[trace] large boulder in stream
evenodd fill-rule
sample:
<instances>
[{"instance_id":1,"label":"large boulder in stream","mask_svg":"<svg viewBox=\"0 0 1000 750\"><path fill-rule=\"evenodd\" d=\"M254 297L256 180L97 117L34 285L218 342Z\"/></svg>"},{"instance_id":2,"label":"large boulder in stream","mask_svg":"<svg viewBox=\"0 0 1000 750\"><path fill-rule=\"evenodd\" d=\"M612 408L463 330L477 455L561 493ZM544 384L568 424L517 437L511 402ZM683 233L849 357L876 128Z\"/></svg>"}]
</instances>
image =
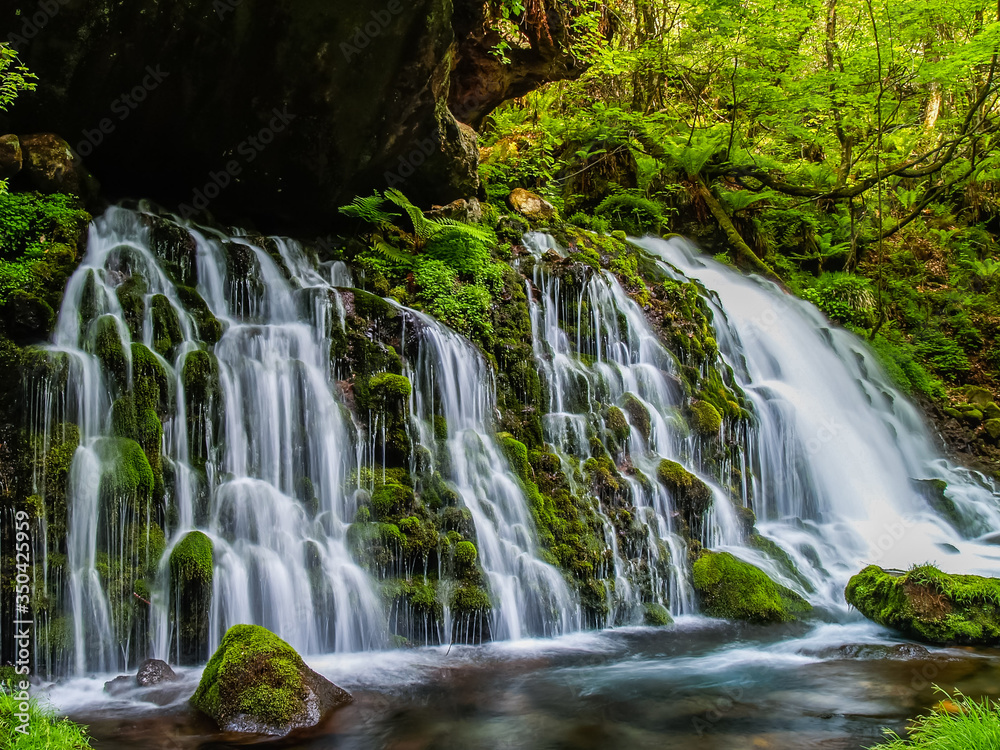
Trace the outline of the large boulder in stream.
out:
<instances>
[{"instance_id":1,"label":"large boulder in stream","mask_svg":"<svg viewBox=\"0 0 1000 750\"><path fill-rule=\"evenodd\" d=\"M214 718L221 730L282 736L295 729L314 726L328 713L351 702L351 695L306 666L299 654L287 643L263 627L242 624L231 627L207 665L197 690L191 700L192 705Z\"/></svg>"},{"instance_id":2,"label":"large boulder in stream","mask_svg":"<svg viewBox=\"0 0 1000 750\"><path fill-rule=\"evenodd\" d=\"M872 564L853 577L845 589L846 600L866 617L879 624L899 631L910 638L937 645L970 645L987 646L1000 644L1000 579L966 575L949 575L929 565L915 567L907 572L886 570Z\"/></svg>"},{"instance_id":3,"label":"large boulder in stream","mask_svg":"<svg viewBox=\"0 0 1000 750\"><path fill-rule=\"evenodd\" d=\"M704 612L711 616L760 624L787 622L795 620L811 612L811 606L800 596L793 591L776 583L762 570L751 564L737 558L730 553L705 551L693 565L693 582Z\"/></svg>"}]
</instances>

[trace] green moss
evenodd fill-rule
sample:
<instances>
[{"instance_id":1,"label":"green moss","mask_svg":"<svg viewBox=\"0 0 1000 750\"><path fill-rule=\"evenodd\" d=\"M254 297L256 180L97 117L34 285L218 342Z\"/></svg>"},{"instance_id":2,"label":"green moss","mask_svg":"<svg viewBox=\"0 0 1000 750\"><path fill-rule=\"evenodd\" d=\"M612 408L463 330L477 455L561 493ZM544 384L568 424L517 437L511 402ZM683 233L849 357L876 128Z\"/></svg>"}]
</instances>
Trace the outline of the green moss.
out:
<instances>
[{"instance_id":1,"label":"green moss","mask_svg":"<svg viewBox=\"0 0 1000 750\"><path fill-rule=\"evenodd\" d=\"M704 520L704 515L711 505L713 498L712 491L708 486L678 463L670 460L662 460L657 469L657 478L670 492L675 504L676 509L680 512L688 527L690 536L699 539Z\"/></svg>"},{"instance_id":2,"label":"green moss","mask_svg":"<svg viewBox=\"0 0 1000 750\"><path fill-rule=\"evenodd\" d=\"M193 287L178 286L176 289L178 297L197 325L199 338L208 345L213 345L221 339L224 331L223 325L212 313L206 302Z\"/></svg>"},{"instance_id":3,"label":"green moss","mask_svg":"<svg viewBox=\"0 0 1000 750\"><path fill-rule=\"evenodd\" d=\"M524 482L533 481L532 477L531 468L528 459L528 452L526 446L522 443L506 433L501 433L497 436L500 439L501 445L514 473Z\"/></svg>"},{"instance_id":4,"label":"green moss","mask_svg":"<svg viewBox=\"0 0 1000 750\"><path fill-rule=\"evenodd\" d=\"M100 361L106 373L112 375L122 387L127 382L128 370L128 361L116 321L113 316L104 315L97 322L94 348L94 352Z\"/></svg>"},{"instance_id":5,"label":"green moss","mask_svg":"<svg viewBox=\"0 0 1000 750\"><path fill-rule=\"evenodd\" d=\"M242 624L231 627L225 635L218 649L206 666L197 690L191 700L192 705L217 719L220 726L243 715L273 727L285 727L303 709L306 692L304 681L305 664L293 648L277 636L260 626Z\"/></svg>"},{"instance_id":6,"label":"green moss","mask_svg":"<svg viewBox=\"0 0 1000 750\"><path fill-rule=\"evenodd\" d=\"M455 545L453 552L455 562L460 571L467 571L473 568L475 565L478 553L474 544L468 541L461 541Z\"/></svg>"},{"instance_id":7,"label":"green moss","mask_svg":"<svg viewBox=\"0 0 1000 750\"><path fill-rule=\"evenodd\" d=\"M730 553L705 551L693 566L693 582L705 613L712 616L758 623L790 622L808 613L811 609L810 605L796 593L775 583L760 569L735 557Z\"/></svg>"},{"instance_id":8,"label":"green moss","mask_svg":"<svg viewBox=\"0 0 1000 750\"><path fill-rule=\"evenodd\" d=\"M381 373L371 377L369 381L369 390L373 400L384 406L398 405L402 401L406 400L410 395L412 388L410 381L404 376L391 373Z\"/></svg>"},{"instance_id":9,"label":"green moss","mask_svg":"<svg viewBox=\"0 0 1000 750\"><path fill-rule=\"evenodd\" d=\"M392 483L387 483L376 486L371 495L370 507L372 516L375 520L384 521L398 519L402 513L411 508L414 500L414 494L411 488L403 485Z\"/></svg>"},{"instance_id":10,"label":"green moss","mask_svg":"<svg viewBox=\"0 0 1000 750\"><path fill-rule=\"evenodd\" d=\"M176 347L184 340L178 316L168 298L159 294L153 296L151 300L153 339L153 348L163 357L171 359Z\"/></svg>"},{"instance_id":11,"label":"green moss","mask_svg":"<svg viewBox=\"0 0 1000 750\"><path fill-rule=\"evenodd\" d=\"M915 567L904 574L887 571L873 565L866 568L851 579L845 591L845 599L865 616L877 623L900 631L912 638L939 645L993 645L1000 641L1000 579L963 575L948 575L929 565Z\"/></svg>"},{"instance_id":12,"label":"green moss","mask_svg":"<svg viewBox=\"0 0 1000 750\"><path fill-rule=\"evenodd\" d=\"M695 401L690 406L692 416L691 425L697 433L703 436L717 436L722 425L722 416L717 408L707 401Z\"/></svg>"},{"instance_id":13,"label":"green moss","mask_svg":"<svg viewBox=\"0 0 1000 750\"><path fill-rule=\"evenodd\" d=\"M213 544L210 538L200 531L194 531L187 534L174 548L170 556L170 568L172 578L176 581L211 583L213 578Z\"/></svg>"},{"instance_id":14,"label":"green moss","mask_svg":"<svg viewBox=\"0 0 1000 750\"><path fill-rule=\"evenodd\" d=\"M673 620L666 608L662 605L658 603L646 603L643 605L644 611L644 624L651 626L656 626L660 627L672 624Z\"/></svg>"},{"instance_id":15,"label":"green moss","mask_svg":"<svg viewBox=\"0 0 1000 750\"><path fill-rule=\"evenodd\" d=\"M141 446L133 440L124 438L110 438L101 441L98 445L99 455L106 468L101 481L102 496L123 499L130 499L141 502L147 502L151 499L155 482L154 474L146 455Z\"/></svg>"},{"instance_id":16,"label":"green moss","mask_svg":"<svg viewBox=\"0 0 1000 750\"><path fill-rule=\"evenodd\" d=\"M608 427L619 442L623 444L630 434L629 425L622 410L615 406L608 408L608 413L606 421Z\"/></svg>"},{"instance_id":17,"label":"green moss","mask_svg":"<svg viewBox=\"0 0 1000 750\"><path fill-rule=\"evenodd\" d=\"M452 594L450 603L453 610L457 613L474 613L485 612L491 609L492 605L489 596L485 590L477 586L463 586L454 590Z\"/></svg>"},{"instance_id":18,"label":"green moss","mask_svg":"<svg viewBox=\"0 0 1000 750\"><path fill-rule=\"evenodd\" d=\"M789 577L793 578L806 592L813 593L816 589L797 569L792 559L783 549L770 539L752 531L748 536L747 540L749 545L765 553L775 561Z\"/></svg>"},{"instance_id":19,"label":"green moss","mask_svg":"<svg viewBox=\"0 0 1000 750\"><path fill-rule=\"evenodd\" d=\"M651 431L651 422L648 410L645 406L634 394L626 393L622 398L624 411L628 414L631 425L635 427L643 436L648 441Z\"/></svg>"},{"instance_id":20,"label":"green moss","mask_svg":"<svg viewBox=\"0 0 1000 750\"><path fill-rule=\"evenodd\" d=\"M131 347L133 370L133 393L137 410L146 410L151 409L162 415L166 415L168 410L169 392L169 383L166 371L161 363L151 351L141 343L133 343Z\"/></svg>"},{"instance_id":21,"label":"green moss","mask_svg":"<svg viewBox=\"0 0 1000 750\"><path fill-rule=\"evenodd\" d=\"M145 312L145 296L149 290L146 280L140 275L134 274L117 287L116 294L122 309L124 319L133 339L141 339ZM94 315L81 312L85 322L90 320ZM88 283L92 277L88 277ZM95 289L93 294L97 294Z\"/></svg>"}]
</instances>

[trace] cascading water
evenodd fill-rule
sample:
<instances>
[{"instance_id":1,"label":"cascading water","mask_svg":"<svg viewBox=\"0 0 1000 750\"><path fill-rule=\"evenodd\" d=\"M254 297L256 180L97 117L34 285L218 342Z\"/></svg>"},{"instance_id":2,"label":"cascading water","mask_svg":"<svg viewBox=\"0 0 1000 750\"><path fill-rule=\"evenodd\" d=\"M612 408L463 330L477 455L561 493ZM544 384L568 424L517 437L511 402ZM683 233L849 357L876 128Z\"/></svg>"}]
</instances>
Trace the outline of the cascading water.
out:
<instances>
[{"instance_id":1,"label":"cascading water","mask_svg":"<svg viewBox=\"0 0 1000 750\"><path fill-rule=\"evenodd\" d=\"M92 224L86 258L68 284L53 343L46 348L47 363L33 383L33 426L44 437L43 452L69 426L80 433L69 476L66 597L72 630L62 646L47 638L51 673L106 671L132 666L147 653L182 661L205 660L231 624L249 622L265 625L304 653L363 650L388 645L389 629L380 585L352 554L349 530L383 466L384 423L374 419L370 436L349 411L337 360L331 361L332 339L344 332L350 274L342 263L315 264L299 243L186 226L148 211L113 208ZM414 382L411 428L418 441L433 445L434 415L442 415L448 424L446 476L460 502L471 514L491 602L489 626L477 633L437 633L426 640L560 634L579 628L579 606L560 572L538 558L533 521L524 496L492 433L493 396L488 368L471 344L427 316L402 308L417 344L409 372ZM181 599L171 555L192 531L205 534L211 544L210 604L205 627L193 634L180 632ZM449 630L448 582L442 582L441 594Z\"/></svg>"},{"instance_id":2,"label":"cascading water","mask_svg":"<svg viewBox=\"0 0 1000 750\"><path fill-rule=\"evenodd\" d=\"M409 310L418 323L419 348L416 360L408 370L414 384L412 411L420 445L433 446L434 416L444 416L447 432L446 447L454 489L471 512L477 533L481 562L496 604L490 624L493 638L516 639L529 635L559 635L580 628L580 610L560 571L538 558L535 528L526 500L490 427L494 409L493 377L482 357L469 342L426 315Z\"/></svg>"},{"instance_id":3,"label":"cascading water","mask_svg":"<svg viewBox=\"0 0 1000 750\"><path fill-rule=\"evenodd\" d=\"M425 644L563 634L580 628L640 622L653 605L682 615L696 610L689 574L688 543L731 550L827 609L845 610L842 593L847 578L869 562L901 567L930 559L958 572L994 572L1000 554L981 536L1000 527L996 489L985 479L942 459L916 409L894 389L861 342L768 282L746 277L701 256L683 241L642 240L665 278L704 285L723 368L686 366L663 344L644 312L611 272L598 270L566 276L573 255L542 235L530 235L526 286L535 361L544 382L543 438L574 496L589 504L603 543L587 605L564 573L544 560L525 476L520 479L496 433L494 376L474 345L420 312L374 300L399 318L397 365L413 387L400 405L412 477L436 477L470 520L483 587L456 572L451 537L392 571L363 561L353 542L378 538L398 549L407 536L393 524L368 522L374 492L391 479L386 467L389 415L360 418L346 365L330 355L344 342L350 312L365 300L342 263L318 264L298 242L186 226L143 209L113 208L92 224L87 256L68 284L53 341L29 370L29 414L40 452L75 450L66 481L67 526L64 595L68 618L42 622L49 673L105 671L132 666L148 652L183 661L205 660L227 627L239 622L261 623L307 654L385 647L394 631ZM198 531L210 546L210 605L195 636L180 627L183 594L170 580L192 572L171 558ZM689 427L692 382L712 379L745 419L717 434L695 435ZM707 508L694 514L658 477L664 466L680 464L706 490ZM757 530L794 562L796 572L748 541L745 507L757 513ZM414 611L401 612L399 586L426 586L405 607L422 607L423 630ZM464 594L487 619L456 618L453 609ZM927 479L947 483L946 494L934 501ZM954 511L945 522L941 502Z\"/></svg>"},{"instance_id":4,"label":"cascading water","mask_svg":"<svg viewBox=\"0 0 1000 750\"><path fill-rule=\"evenodd\" d=\"M816 308L783 292L772 282L740 274L700 254L694 246L682 239L661 240L648 238L637 243L662 261L661 268L673 277L697 279L709 292L719 350L755 407L746 453L759 529L789 554L814 591L802 591L815 603L844 610L843 590L849 577L869 563L903 569L932 560L950 572L996 575L1000 551L982 538L1000 527L1000 496L990 479L952 464L940 455L918 411L892 384L867 347L854 334L831 325ZM920 489L923 480L940 480L948 484L943 501L954 509L949 522ZM732 550L794 587L779 568L752 549Z\"/></svg>"}]
</instances>

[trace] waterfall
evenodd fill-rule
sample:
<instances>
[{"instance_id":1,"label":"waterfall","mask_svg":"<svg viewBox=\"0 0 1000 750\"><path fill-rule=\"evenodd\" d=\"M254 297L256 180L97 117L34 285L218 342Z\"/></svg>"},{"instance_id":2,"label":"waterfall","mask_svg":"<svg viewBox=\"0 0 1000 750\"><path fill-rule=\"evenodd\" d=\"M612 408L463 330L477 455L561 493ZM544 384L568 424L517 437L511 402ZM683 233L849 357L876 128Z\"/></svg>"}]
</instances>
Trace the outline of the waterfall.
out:
<instances>
[{"instance_id":1,"label":"waterfall","mask_svg":"<svg viewBox=\"0 0 1000 750\"><path fill-rule=\"evenodd\" d=\"M930 561L951 572L996 575L1000 551L985 538L1000 527L1000 494L992 479L949 462L939 451L920 412L891 382L868 347L852 333L831 324L817 308L784 292L773 282L741 274L705 256L686 240L647 238L637 243L660 260L661 269L675 278L695 279L708 290L719 350L753 404L753 422L747 437L747 460L759 530L789 554L814 591L803 591L813 602L844 610L843 590L849 577L868 564L903 569ZM948 484L936 507L921 488L928 479ZM732 550L767 569L778 579L783 575L752 549Z\"/></svg>"},{"instance_id":2,"label":"waterfall","mask_svg":"<svg viewBox=\"0 0 1000 750\"><path fill-rule=\"evenodd\" d=\"M528 509L527 501L497 442L491 425L495 400L492 373L472 344L425 314L408 311L420 325L417 360L408 368L413 382L412 408L420 445L433 446L434 415L444 416L447 429L446 448L455 490L471 512L477 533L481 562L496 604L490 626L494 639L517 639L530 635L558 635L580 629L580 610L560 571L538 558L535 524Z\"/></svg>"},{"instance_id":3,"label":"waterfall","mask_svg":"<svg viewBox=\"0 0 1000 750\"><path fill-rule=\"evenodd\" d=\"M870 562L896 568L931 560L954 572L995 572L999 555L987 537L1000 526L997 489L988 479L945 460L917 409L891 383L863 342L770 282L746 276L704 257L683 240L640 240L655 273L682 290L709 354L691 360L666 339L681 329L655 323L614 274L534 233L515 263L524 273L534 363L542 381L540 460L586 520L589 545L602 547L580 571L561 570L537 520L539 493L511 435L497 434L496 382L487 360L469 341L423 313L356 289L344 262L322 262L296 241L194 226L144 206L111 209L91 224L87 255L68 283L52 341L29 358L26 410L34 441L37 493L48 487L49 453L65 455L66 559L52 546L43 573L67 616L43 618L41 633L50 675L130 668L149 654L188 663L206 660L228 627L241 621L265 625L305 654L387 648L396 636L430 644L559 635L580 629L654 621L662 609L677 615L697 612L688 559L699 547L731 551L828 610L846 616L842 592L848 577ZM352 334L374 371L405 383L405 396L380 411L359 405L357 362L345 354ZM728 417L719 429L691 430L692 385L715 388ZM372 516L377 492L423 497L431 482L437 506L421 501L388 523ZM662 476L676 470L701 490L699 510ZM404 559L403 548L430 523L434 541ZM208 570L183 555L210 548ZM359 540L386 553L378 561L358 547ZM391 439L408 446L389 460ZM56 544L43 527L42 545Z\"/></svg>"}]
</instances>

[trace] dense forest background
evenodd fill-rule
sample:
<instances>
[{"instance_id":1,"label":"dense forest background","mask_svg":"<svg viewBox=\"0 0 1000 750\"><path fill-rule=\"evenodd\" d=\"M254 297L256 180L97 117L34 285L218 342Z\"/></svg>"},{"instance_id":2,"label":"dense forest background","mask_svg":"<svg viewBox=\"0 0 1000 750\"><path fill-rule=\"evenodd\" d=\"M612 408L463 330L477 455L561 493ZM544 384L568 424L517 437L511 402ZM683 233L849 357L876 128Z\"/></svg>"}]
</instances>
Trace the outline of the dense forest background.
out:
<instances>
[{"instance_id":1,"label":"dense forest background","mask_svg":"<svg viewBox=\"0 0 1000 750\"><path fill-rule=\"evenodd\" d=\"M982 2L836 0L797 2L671 2L638 0L599 7L563 4L572 32L571 53L588 64L574 69L574 79L552 83L494 111L481 124L481 173L488 196L498 202L515 186L532 187L556 205L569 222L599 230L687 234L724 260L782 280L794 292L816 303L830 316L868 339L906 392L935 404L956 446L986 457L995 438L980 427L985 417L968 385L996 389L1000 357L998 338L997 180L998 8ZM531 15L528 4L504 3L495 54L511 55L534 44L517 20Z\"/></svg>"}]
</instances>

